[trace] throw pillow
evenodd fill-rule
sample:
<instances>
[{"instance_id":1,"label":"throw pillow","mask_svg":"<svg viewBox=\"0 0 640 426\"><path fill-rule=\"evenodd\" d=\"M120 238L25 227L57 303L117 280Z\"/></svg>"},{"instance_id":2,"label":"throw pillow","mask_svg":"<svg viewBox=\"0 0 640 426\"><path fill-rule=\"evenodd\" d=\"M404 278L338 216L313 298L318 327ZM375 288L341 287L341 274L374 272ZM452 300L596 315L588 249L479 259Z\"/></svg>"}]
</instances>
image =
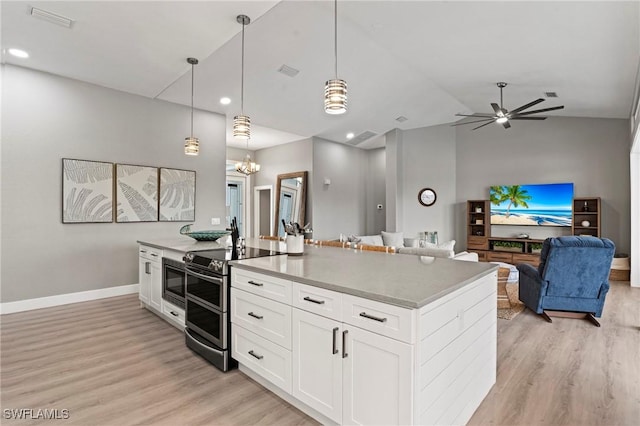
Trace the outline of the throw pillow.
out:
<instances>
[{"instance_id":1,"label":"throw pillow","mask_svg":"<svg viewBox=\"0 0 640 426\"><path fill-rule=\"evenodd\" d=\"M384 245L382 237L379 235L373 235L371 236L359 236L359 243L369 245L379 246L383 246Z\"/></svg>"},{"instance_id":2,"label":"throw pillow","mask_svg":"<svg viewBox=\"0 0 640 426\"><path fill-rule=\"evenodd\" d=\"M431 248L439 248L453 251L456 242L455 240L452 240L437 244L426 242L423 243L424 247Z\"/></svg>"},{"instance_id":3,"label":"throw pillow","mask_svg":"<svg viewBox=\"0 0 640 426\"><path fill-rule=\"evenodd\" d=\"M388 232L382 231L381 233L383 242L385 246L395 247L397 248L404 247L404 240L402 232Z\"/></svg>"}]
</instances>

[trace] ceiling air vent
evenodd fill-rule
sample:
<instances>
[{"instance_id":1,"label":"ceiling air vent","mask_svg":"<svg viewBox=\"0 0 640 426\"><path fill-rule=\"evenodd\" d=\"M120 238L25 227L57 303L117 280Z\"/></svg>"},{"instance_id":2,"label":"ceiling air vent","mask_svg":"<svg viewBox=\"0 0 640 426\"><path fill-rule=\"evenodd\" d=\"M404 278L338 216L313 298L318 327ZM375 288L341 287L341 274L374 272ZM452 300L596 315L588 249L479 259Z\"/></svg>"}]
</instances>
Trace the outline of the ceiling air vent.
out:
<instances>
[{"instance_id":1,"label":"ceiling air vent","mask_svg":"<svg viewBox=\"0 0 640 426\"><path fill-rule=\"evenodd\" d=\"M548 98L557 98L558 96L556 92L544 92L545 96Z\"/></svg>"},{"instance_id":2,"label":"ceiling air vent","mask_svg":"<svg viewBox=\"0 0 640 426\"><path fill-rule=\"evenodd\" d=\"M401 123L406 121L409 119L404 116L400 116L395 119L396 121Z\"/></svg>"},{"instance_id":3,"label":"ceiling air vent","mask_svg":"<svg viewBox=\"0 0 640 426\"><path fill-rule=\"evenodd\" d=\"M366 131L356 136L352 139L347 141L347 143L354 146L359 144L377 135L376 133L370 131Z\"/></svg>"},{"instance_id":4,"label":"ceiling air vent","mask_svg":"<svg viewBox=\"0 0 640 426\"><path fill-rule=\"evenodd\" d=\"M283 64L277 71L289 77L295 77L299 72L300 71L296 69L287 65Z\"/></svg>"},{"instance_id":5,"label":"ceiling air vent","mask_svg":"<svg viewBox=\"0 0 640 426\"><path fill-rule=\"evenodd\" d=\"M44 20L63 27L67 28L71 28L74 22L72 19L38 8L32 7L30 11L31 16Z\"/></svg>"}]
</instances>

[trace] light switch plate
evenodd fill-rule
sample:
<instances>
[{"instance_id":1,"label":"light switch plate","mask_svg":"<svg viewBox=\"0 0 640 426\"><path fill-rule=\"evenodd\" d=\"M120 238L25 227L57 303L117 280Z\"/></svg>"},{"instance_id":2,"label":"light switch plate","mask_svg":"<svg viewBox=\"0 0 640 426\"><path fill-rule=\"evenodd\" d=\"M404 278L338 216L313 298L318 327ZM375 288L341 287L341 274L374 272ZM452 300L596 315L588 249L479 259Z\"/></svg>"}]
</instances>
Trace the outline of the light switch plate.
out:
<instances>
[{"instance_id":1,"label":"light switch plate","mask_svg":"<svg viewBox=\"0 0 640 426\"><path fill-rule=\"evenodd\" d=\"M220 218L211 218L211 225L220 225L221 221L220 223Z\"/></svg>"}]
</instances>

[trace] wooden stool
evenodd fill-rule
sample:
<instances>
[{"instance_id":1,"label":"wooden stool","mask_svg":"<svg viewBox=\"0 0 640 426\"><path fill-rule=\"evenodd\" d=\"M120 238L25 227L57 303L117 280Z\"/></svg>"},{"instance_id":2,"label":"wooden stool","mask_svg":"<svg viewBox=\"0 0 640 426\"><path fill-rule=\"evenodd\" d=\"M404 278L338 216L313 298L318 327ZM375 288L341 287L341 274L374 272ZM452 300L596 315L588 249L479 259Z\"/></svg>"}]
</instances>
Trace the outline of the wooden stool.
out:
<instances>
[{"instance_id":1,"label":"wooden stool","mask_svg":"<svg viewBox=\"0 0 640 426\"><path fill-rule=\"evenodd\" d=\"M498 270L497 295L497 309L511 309L511 304L509 300L506 288L507 281L510 274L510 269L501 267Z\"/></svg>"}]
</instances>

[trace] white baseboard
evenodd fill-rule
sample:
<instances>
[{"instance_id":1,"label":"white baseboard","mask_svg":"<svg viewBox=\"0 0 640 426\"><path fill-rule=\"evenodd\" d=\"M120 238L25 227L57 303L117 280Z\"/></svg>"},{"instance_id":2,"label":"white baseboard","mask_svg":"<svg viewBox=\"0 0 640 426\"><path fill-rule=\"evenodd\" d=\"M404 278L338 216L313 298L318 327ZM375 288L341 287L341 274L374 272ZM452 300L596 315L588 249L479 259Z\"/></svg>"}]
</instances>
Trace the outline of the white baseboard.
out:
<instances>
[{"instance_id":1,"label":"white baseboard","mask_svg":"<svg viewBox=\"0 0 640 426\"><path fill-rule=\"evenodd\" d=\"M0 315L32 310L68 304L93 300L129 294L138 293L139 289L139 284L126 285L79 292L38 298L10 302L0 303Z\"/></svg>"}]
</instances>

